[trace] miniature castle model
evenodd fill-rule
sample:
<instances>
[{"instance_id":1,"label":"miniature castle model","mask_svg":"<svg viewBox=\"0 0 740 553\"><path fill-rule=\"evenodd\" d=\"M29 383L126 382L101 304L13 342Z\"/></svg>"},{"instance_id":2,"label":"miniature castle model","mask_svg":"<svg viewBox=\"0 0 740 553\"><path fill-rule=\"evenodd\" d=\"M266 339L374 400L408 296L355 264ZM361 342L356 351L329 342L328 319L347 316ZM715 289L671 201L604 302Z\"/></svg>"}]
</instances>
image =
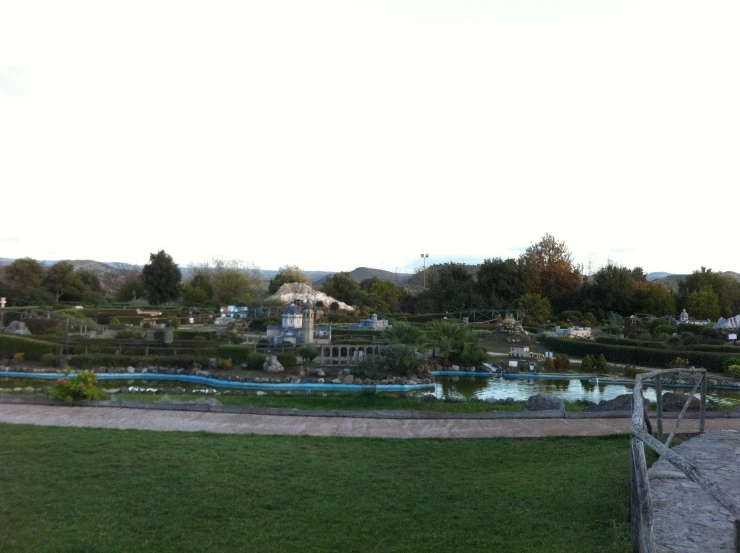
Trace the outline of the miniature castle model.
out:
<instances>
[{"instance_id":1,"label":"miniature castle model","mask_svg":"<svg viewBox=\"0 0 740 553\"><path fill-rule=\"evenodd\" d=\"M275 345L282 344L304 345L311 344L329 344L331 340L331 325L315 325L315 314L312 303L308 302L301 311L296 305L289 306L283 313L281 325L267 325L267 338L270 343Z\"/></svg>"}]
</instances>

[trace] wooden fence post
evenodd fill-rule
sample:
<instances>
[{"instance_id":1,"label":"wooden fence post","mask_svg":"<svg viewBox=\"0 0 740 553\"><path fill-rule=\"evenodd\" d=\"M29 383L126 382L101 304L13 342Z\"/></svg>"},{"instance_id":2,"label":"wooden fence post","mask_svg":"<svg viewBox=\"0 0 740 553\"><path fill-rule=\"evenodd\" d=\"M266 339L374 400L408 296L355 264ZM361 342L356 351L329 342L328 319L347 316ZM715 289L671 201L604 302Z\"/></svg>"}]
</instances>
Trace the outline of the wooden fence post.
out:
<instances>
[{"instance_id":1,"label":"wooden fence post","mask_svg":"<svg viewBox=\"0 0 740 553\"><path fill-rule=\"evenodd\" d=\"M700 434L704 433L705 429L706 396L708 384L707 381L707 373L705 372L702 376L701 390L700 401L700 415L699 432Z\"/></svg>"},{"instance_id":2,"label":"wooden fence post","mask_svg":"<svg viewBox=\"0 0 740 553\"><path fill-rule=\"evenodd\" d=\"M662 380L661 375L657 375L655 381L656 393L657 415L657 424L658 438L662 443L663 439L663 429L662 406Z\"/></svg>"}]
</instances>

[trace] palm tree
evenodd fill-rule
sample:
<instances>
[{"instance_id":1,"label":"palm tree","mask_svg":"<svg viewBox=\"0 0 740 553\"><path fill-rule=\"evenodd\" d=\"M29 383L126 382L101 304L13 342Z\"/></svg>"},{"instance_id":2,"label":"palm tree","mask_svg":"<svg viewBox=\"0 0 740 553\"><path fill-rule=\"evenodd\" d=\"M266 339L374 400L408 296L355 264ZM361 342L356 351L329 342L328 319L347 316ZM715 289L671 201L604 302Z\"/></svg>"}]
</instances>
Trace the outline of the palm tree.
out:
<instances>
[{"instance_id":1,"label":"palm tree","mask_svg":"<svg viewBox=\"0 0 740 553\"><path fill-rule=\"evenodd\" d=\"M402 322L396 322L389 328L384 331L383 338L390 344L399 344L411 346L415 349L421 348L427 343L427 339L423 331L419 328L410 324Z\"/></svg>"},{"instance_id":2,"label":"palm tree","mask_svg":"<svg viewBox=\"0 0 740 553\"><path fill-rule=\"evenodd\" d=\"M428 343L435 351L438 350L440 355L444 360L445 364L449 364L449 359L453 352L463 349L466 342L470 342L470 338L474 338L467 327L456 321L448 320L436 320L430 323L427 331Z\"/></svg>"}]
</instances>

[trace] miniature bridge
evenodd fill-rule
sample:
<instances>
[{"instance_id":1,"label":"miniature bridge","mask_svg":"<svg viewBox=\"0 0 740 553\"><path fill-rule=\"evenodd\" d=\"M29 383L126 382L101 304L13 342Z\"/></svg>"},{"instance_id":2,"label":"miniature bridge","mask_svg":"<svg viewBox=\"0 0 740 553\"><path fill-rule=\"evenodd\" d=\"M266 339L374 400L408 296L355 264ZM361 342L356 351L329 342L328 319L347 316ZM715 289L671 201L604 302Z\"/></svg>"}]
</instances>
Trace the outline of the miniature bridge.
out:
<instances>
[{"instance_id":1,"label":"miniature bridge","mask_svg":"<svg viewBox=\"0 0 740 553\"><path fill-rule=\"evenodd\" d=\"M630 514L632 533L632 548L634 553L740 553L740 430L727 430L704 434L705 410L707 382L706 369L690 369L657 370L637 376L633 393L633 403L630 478ZM677 372L697 373L698 378L664 445L663 438L661 376ZM699 435L672 449L668 447L673 439L694 395L701 386ZM646 417L644 406L643 380L655 379L657 399L657 439L645 429ZM662 456L648 472L645 451L645 444Z\"/></svg>"}]
</instances>

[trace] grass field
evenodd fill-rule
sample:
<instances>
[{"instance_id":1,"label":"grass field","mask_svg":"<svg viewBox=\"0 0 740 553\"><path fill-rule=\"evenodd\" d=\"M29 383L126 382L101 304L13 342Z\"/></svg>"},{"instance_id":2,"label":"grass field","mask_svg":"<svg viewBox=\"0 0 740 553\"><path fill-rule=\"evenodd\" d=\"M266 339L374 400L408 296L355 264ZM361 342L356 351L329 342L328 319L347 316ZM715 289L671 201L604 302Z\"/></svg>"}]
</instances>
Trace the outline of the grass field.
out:
<instances>
[{"instance_id":1,"label":"grass field","mask_svg":"<svg viewBox=\"0 0 740 553\"><path fill-rule=\"evenodd\" d=\"M151 552L428 552L627 553L628 549L628 438L583 439L395 440L261 436L42 427L0 424L0 551L84 553Z\"/></svg>"},{"instance_id":2,"label":"grass field","mask_svg":"<svg viewBox=\"0 0 740 553\"><path fill-rule=\"evenodd\" d=\"M519 412L526 402L502 403L470 402L450 403L442 401L424 402L414 398L399 398L398 395L345 393L347 394L334 393L324 396L317 394L307 395L275 396L218 396L217 399L227 406L240 406L316 410L409 410L454 413L477 413L494 411ZM115 394L116 399L152 402L162 399L163 395L147 394ZM566 402L566 410L572 412L580 412L588 405L586 402ZM180 401L193 400L203 396L191 395L168 395L167 398Z\"/></svg>"}]
</instances>

